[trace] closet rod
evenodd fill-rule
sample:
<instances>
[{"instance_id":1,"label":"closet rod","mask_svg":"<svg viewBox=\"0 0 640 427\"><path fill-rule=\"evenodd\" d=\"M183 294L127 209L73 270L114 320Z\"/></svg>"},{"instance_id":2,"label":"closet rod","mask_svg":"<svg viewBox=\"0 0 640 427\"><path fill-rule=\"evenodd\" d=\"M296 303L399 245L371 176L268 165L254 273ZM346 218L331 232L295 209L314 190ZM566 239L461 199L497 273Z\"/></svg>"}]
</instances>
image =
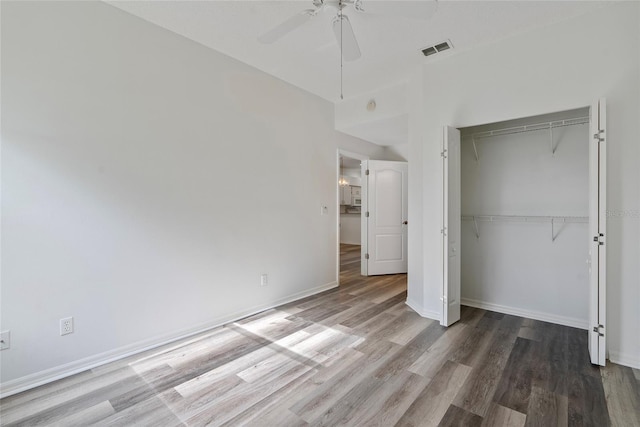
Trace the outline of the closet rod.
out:
<instances>
[{"instance_id":1,"label":"closet rod","mask_svg":"<svg viewBox=\"0 0 640 427\"><path fill-rule=\"evenodd\" d=\"M526 216L520 215L462 215L461 219L467 221L481 221L496 222L500 221L517 222L550 222L555 221L569 223L588 223L589 218L586 216L542 216L530 215Z\"/></svg>"},{"instance_id":2,"label":"closet rod","mask_svg":"<svg viewBox=\"0 0 640 427\"><path fill-rule=\"evenodd\" d=\"M465 138L466 139L472 139L485 138L495 136L500 136L534 131L554 129L553 128L572 126L584 124L588 124L590 120L588 116L583 117L545 122L528 125L498 129L482 132L475 133Z\"/></svg>"},{"instance_id":3,"label":"closet rod","mask_svg":"<svg viewBox=\"0 0 640 427\"><path fill-rule=\"evenodd\" d=\"M462 215L460 219L468 221L473 221L476 238L479 239L480 237L478 221L485 221L494 222L498 221L515 222L548 223L550 223L551 241L554 242L560 233L556 233L556 223L589 223L589 217L571 216L530 216L508 215Z\"/></svg>"}]
</instances>

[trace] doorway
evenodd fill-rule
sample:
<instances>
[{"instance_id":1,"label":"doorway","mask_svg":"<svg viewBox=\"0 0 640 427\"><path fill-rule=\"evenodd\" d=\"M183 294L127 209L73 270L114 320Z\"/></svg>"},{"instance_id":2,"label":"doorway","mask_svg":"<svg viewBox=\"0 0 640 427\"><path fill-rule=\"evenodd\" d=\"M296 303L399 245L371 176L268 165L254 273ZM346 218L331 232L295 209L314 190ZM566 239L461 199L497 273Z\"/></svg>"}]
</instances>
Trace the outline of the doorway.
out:
<instances>
[{"instance_id":1,"label":"doorway","mask_svg":"<svg viewBox=\"0 0 640 427\"><path fill-rule=\"evenodd\" d=\"M406 162L394 161L370 160L365 156L338 150L337 155L337 244L336 281L341 284L341 269L349 271L348 276L355 277L358 270L361 276L402 274L407 272L408 196L408 166ZM356 259L359 250L360 258Z\"/></svg>"},{"instance_id":2,"label":"doorway","mask_svg":"<svg viewBox=\"0 0 640 427\"><path fill-rule=\"evenodd\" d=\"M362 175L361 162L366 161L368 157L344 151L338 149L338 178L337 182L338 204L337 222L338 226L338 251L338 264L337 280L339 284L359 278L361 270L362 244Z\"/></svg>"}]
</instances>

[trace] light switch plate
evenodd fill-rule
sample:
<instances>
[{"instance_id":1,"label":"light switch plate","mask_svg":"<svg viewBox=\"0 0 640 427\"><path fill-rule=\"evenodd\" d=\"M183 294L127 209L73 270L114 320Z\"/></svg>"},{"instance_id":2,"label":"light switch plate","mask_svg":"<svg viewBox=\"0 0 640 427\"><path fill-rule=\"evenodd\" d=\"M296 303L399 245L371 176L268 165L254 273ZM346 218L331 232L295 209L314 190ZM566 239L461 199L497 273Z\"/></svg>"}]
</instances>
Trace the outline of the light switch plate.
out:
<instances>
[{"instance_id":1,"label":"light switch plate","mask_svg":"<svg viewBox=\"0 0 640 427\"><path fill-rule=\"evenodd\" d=\"M0 332L0 350L10 349L10 331L8 330Z\"/></svg>"}]
</instances>

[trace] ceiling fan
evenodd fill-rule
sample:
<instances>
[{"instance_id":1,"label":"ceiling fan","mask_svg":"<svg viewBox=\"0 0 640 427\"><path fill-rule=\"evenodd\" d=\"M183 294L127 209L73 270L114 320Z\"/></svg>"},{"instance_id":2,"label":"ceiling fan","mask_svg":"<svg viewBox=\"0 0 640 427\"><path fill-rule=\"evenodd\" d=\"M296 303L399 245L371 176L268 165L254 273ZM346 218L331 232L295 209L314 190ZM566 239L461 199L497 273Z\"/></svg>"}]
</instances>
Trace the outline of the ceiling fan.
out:
<instances>
[{"instance_id":1,"label":"ceiling fan","mask_svg":"<svg viewBox=\"0 0 640 427\"><path fill-rule=\"evenodd\" d=\"M336 13L332 20L332 28L338 44L341 48L343 60L353 61L361 57L361 52L352 26L348 16L342 12L346 9L352 9L359 13L364 13L363 0L312 0L314 8L303 10L265 33L257 39L261 42L267 44L274 43L289 33L300 27L326 10L334 10ZM387 2L377 1L370 1L366 3L366 12L377 14L381 13L420 19L427 19L433 15L437 7L437 0L424 1L401 2L391 1Z\"/></svg>"}]
</instances>

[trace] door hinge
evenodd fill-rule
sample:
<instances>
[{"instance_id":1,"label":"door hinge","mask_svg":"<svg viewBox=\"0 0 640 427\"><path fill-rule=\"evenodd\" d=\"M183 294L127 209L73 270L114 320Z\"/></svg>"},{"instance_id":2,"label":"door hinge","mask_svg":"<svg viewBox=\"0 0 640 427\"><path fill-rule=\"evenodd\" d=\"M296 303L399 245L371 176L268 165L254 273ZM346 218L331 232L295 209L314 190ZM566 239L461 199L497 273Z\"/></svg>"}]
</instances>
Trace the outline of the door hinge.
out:
<instances>
[{"instance_id":1,"label":"door hinge","mask_svg":"<svg viewBox=\"0 0 640 427\"><path fill-rule=\"evenodd\" d=\"M447 158L447 154L446 156L447 150L445 150L447 149L443 150L440 154L442 158Z\"/></svg>"},{"instance_id":2,"label":"door hinge","mask_svg":"<svg viewBox=\"0 0 640 427\"><path fill-rule=\"evenodd\" d=\"M600 233L599 234L599 235L593 237L593 241L599 244L599 245L603 245L605 244L604 239L604 234Z\"/></svg>"},{"instance_id":3,"label":"door hinge","mask_svg":"<svg viewBox=\"0 0 640 427\"><path fill-rule=\"evenodd\" d=\"M440 230L441 234L444 234L442 235L446 236L446 228L447 227L443 228Z\"/></svg>"},{"instance_id":4,"label":"door hinge","mask_svg":"<svg viewBox=\"0 0 640 427\"><path fill-rule=\"evenodd\" d=\"M365 212L365 217L367 217L368 219L369 215L369 212L367 212L369 211Z\"/></svg>"},{"instance_id":5,"label":"door hinge","mask_svg":"<svg viewBox=\"0 0 640 427\"><path fill-rule=\"evenodd\" d=\"M603 325L593 326L593 332L597 333L598 335L599 336L604 337L604 332L600 332L600 329L604 329L604 327Z\"/></svg>"},{"instance_id":6,"label":"door hinge","mask_svg":"<svg viewBox=\"0 0 640 427\"><path fill-rule=\"evenodd\" d=\"M604 142L605 139L603 135L605 131L603 129L599 129L598 132L593 135L593 137L596 141L597 142Z\"/></svg>"},{"instance_id":7,"label":"door hinge","mask_svg":"<svg viewBox=\"0 0 640 427\"><path fill-rule=\"evenodd\" d=\"M369 260L367 259L369 259L369 255L367 252L365 255L365 259Z\"/></svg>"},{"instance_id":8,"label":"door hinge","mask_svg":"<svg viewBox=\"0 0 640 427\"><path fill-rule=\"evenodd\" d=\"M366 169L365 171L365 175L367 175L368 176L370 172L369 169Z\"/></svg>"}]
</instances>

